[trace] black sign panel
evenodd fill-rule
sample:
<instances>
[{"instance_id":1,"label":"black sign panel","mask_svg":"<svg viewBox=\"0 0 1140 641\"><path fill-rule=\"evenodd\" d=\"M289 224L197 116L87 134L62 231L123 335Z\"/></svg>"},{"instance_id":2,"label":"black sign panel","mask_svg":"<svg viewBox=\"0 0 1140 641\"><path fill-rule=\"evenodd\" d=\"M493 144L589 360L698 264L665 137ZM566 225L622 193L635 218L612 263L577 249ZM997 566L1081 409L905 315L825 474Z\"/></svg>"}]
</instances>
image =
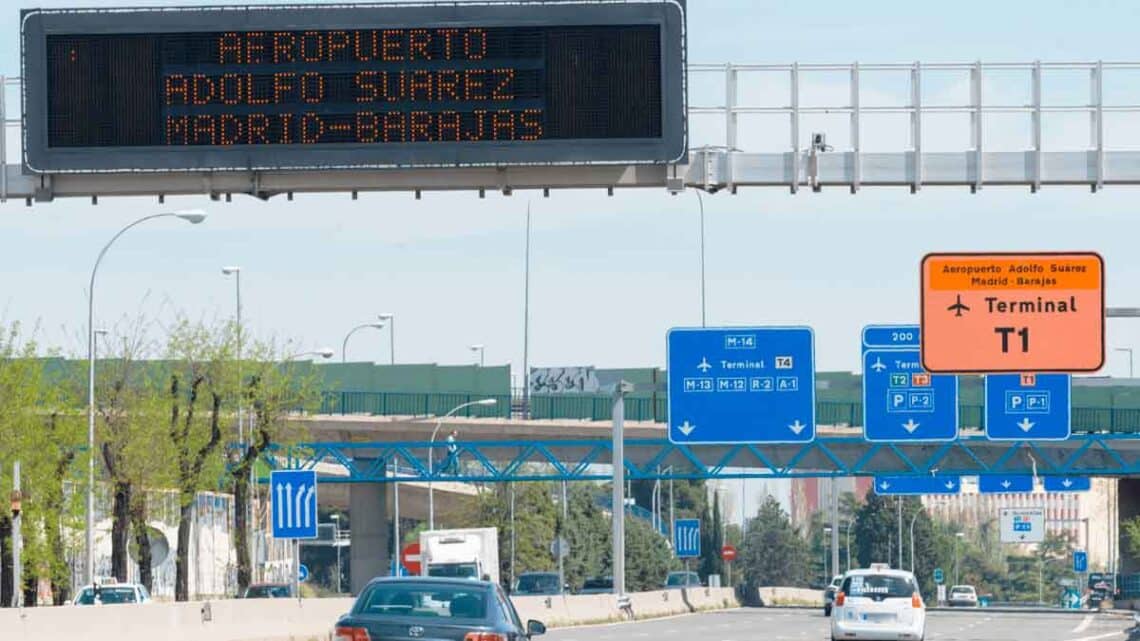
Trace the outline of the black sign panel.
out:
<instances>
[{"instance_id":1,"label":"black sign panel","mask_svg":"<svg viewBox=\"0 0 1140 641\"><path fill-rule=\"evenodd\" d=\"M120 11L28 11L24 13L25 163L31 171L293 169L589 163L666 163L681 160L686 152L684 84L684 3L658 0L626 3L567 2L542 4L405 6L391 5L135 9Z\"/></svg>"}]
</instances>

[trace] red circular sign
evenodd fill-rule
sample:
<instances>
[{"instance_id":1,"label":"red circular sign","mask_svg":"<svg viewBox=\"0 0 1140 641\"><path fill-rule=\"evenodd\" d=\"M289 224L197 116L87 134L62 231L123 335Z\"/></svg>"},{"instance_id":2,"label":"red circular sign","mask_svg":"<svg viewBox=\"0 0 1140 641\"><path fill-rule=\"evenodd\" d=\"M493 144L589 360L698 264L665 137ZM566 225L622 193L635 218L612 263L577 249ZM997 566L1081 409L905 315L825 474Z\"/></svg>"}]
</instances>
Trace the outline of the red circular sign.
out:
<instances>
[{"instance_id":1,"label":"red circular sign","mask_svg":"<svg viewBox=\"0 0 1140 641\"><path fill-rule=\"evenodd\" d=\"M421 575L421 554L420 545L417 541L406 546L401 553L401 562L411 575Z\"/></svg>"},{"instance_id":2,"label":"red circular sign","mask_svg":"<svg viewBox=\"0 0 1140 641\"><path fill-rule=\"evenodd\" d=\"M736 560L737 556L737 550L734 546L730 545L726 545L722 547L721 552L722 560L730 562Z\"/></svg>"}]
</instances>

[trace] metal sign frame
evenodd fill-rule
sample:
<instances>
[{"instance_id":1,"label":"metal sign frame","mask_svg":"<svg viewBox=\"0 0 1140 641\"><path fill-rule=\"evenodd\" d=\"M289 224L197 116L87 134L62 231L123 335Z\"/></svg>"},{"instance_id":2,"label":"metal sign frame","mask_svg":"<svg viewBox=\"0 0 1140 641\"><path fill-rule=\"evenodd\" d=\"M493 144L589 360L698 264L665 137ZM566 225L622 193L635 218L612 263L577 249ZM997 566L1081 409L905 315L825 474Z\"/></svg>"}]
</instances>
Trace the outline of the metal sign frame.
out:
<instances>
[{"instance_id":1,"label":"metal sign frame","mask_svg":"<svg viewBox=\"0 0 1140 641\"><path fill-rule=\"evenodd\" d=\"M286 5L62 10L26 9L21 17L23 160L26 173L157 171L251 171L502 166L506 165L671 164L687 158L687 131L685 25L685 0L634 0L619 3L594 0L523 0L507 3L482 1L463 3L460 18L454 3L436 2L341 5ZM321 29L397 28L437 25L504 27L643 24L661 27L661 139L542 140L517 143L490 141L459 143L346 143L319 145L203 146L92 147L52 149L47 141L47 65L46 36L60 33L97 34L168 33L232 30L235 24L246 30L303 29L305 25L320 25Z\"/></svg>"}]
</instances>

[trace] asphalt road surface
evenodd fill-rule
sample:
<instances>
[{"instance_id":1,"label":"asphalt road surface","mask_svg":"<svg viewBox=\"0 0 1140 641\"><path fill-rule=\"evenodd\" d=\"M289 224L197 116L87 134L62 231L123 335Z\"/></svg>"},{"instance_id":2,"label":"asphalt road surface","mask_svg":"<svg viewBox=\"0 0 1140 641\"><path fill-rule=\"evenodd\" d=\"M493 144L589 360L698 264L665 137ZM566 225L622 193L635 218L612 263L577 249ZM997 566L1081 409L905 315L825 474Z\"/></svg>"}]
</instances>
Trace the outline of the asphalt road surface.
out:
<instances>
[{"instance_id":1,"label":"asphalt road surface","mask_svg":"<svg viewBox=\"0 0 1140 641\"><path fill-rule=\"evenodd\" d=\"M816 610L740 609L729 611L633 623L552 630L545 639L552 641L792 641L830 639L829 620ZM933 641L1129 641L1130 619L1105 615L1072 615L992 613L981 610L957 612L928 612L926 639Z\"/></svg>"}]
</instances>

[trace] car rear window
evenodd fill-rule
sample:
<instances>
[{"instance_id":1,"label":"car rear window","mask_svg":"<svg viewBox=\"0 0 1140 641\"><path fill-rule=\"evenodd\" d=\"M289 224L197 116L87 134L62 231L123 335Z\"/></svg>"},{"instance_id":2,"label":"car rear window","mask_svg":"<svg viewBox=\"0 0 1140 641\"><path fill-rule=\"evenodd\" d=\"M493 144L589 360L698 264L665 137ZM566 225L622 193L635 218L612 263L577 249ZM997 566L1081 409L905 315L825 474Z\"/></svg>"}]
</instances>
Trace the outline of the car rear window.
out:
<instances>
[{"instance_id":1,"label":"car rear window","mask_svg":"<svg viewBox=\"0 0 1140 641\"><path fill-rule=\"evenodd\" d=\"M583 589L612 589L614 583L609 579L589 579L584 582Z\"/></svg>"},{"instance_id":2,"label":"car rear window","mask_svg":"<svg viewBox=\"0 0 1140 641\"><path fill-rule=\"evenodd\" d=\"M102 604L109 604L135 603L137 599L134 588L124 587L122 588L101 588L99 592L99 599ZM90 588L85 588L77 602L80 605L92 605L95 601L95 596L94 591Z\"/></svg>"},{"instance_id":3,"label":"car rear window","mask_svg":"<svg viewBox=\"0 0 1140 641\"><path fill-rule=\"evenodd\" d=\"M872 575L857 575L846 578L841 591L848 596L853 597L882 598L909 598L916 590L914 583L907 577L892 575L870 574Z\"/></svg>"},{"instance_id":4,"label":"car rear window","mask_svg":"<svg viewBox=\"0 0 1140 641\"><path fill-rule=\"evenodd\" d=\"M526 575L519 578L516 591L520 593L525 593L559 591L559 586L558 575L554 574L542 574L538 575Z\"/></svg>"},{"instance_id":5,"label":"car rear window","mask_svg":"<svg viewBox=\"0 0 1140 641\"><path fill-rule=\"evenodd\" d=\"M487 589L482 587L476 588L446 585L416 584L378 584L368 588L361 596L353 613L360 614L466 619L485 619L487 615Z\"/></svg>"},{"instance_id":6,"label":"car rear window","mask_svg":"<svg viewBox=\"0 0 1140 641\"><path fill-rule=\"evenodd\" d=\"M965 587L954 587L951 591L952 594L971 594L975 591L971 588Z\"/></svg>"}]
</instances>

